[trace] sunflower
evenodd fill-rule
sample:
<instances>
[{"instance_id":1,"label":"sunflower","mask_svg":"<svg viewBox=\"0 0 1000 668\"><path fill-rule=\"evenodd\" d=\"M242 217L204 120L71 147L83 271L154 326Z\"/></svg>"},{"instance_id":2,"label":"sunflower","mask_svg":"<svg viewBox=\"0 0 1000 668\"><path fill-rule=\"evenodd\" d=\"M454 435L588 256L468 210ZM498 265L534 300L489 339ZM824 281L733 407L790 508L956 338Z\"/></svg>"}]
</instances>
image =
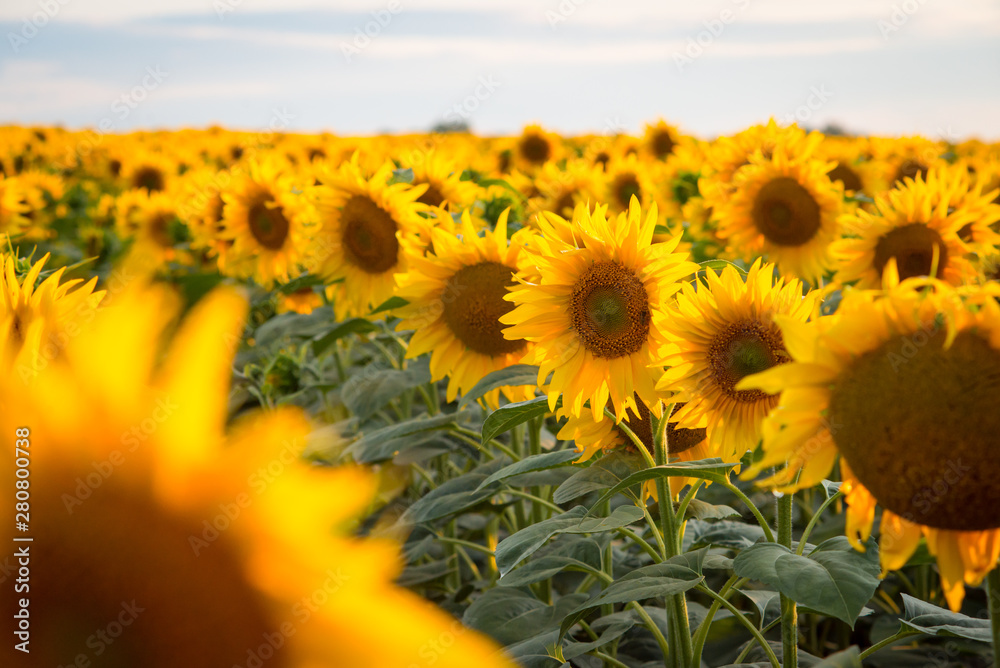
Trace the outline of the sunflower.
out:
<instances>
[{"instance_id":1,"label":"sunflower","mask_svg":"<svg viewBox=\"0 0 1000 668\"><path fill-rule=\"evenodd\" d=\"M843 216L841 222L846 231L854 237L837 240L830 250L840 265L834 280L840 283L856 281L859 288L876 288L882 285L884 272L891 258L901 279L930 275L934 270L934 276L954 285L959 285L975 276L974 266L965 257L966 248L958 234L964 226L976 221L978 212L973 209L950 209L949 196L945 191L947 180L935 177L925 180L919 177L876 197L874 214L861 210Z\"/></svg>"},{"instance_id":2,"label":"sunflower","mask_svg":"<svg viewBox=\"0 0 1000 668\"><path fill-rule=\"evenodd\" d=\"M507 209L502 213L495 229L478 236L467 209L463 214L459 237L439 228L434 230L433 253L411 259L409 272L397 276L398 294L410 303L394 312L402 321L396 325L397 331L414 330L407 351L407 359L431 352L430 368L433 382L448 375L447 401L453 401L459 393L467 390L487 374L519 362L528 350L528 341L505 338L499 318L515 307L504 299L510 288L516 285L514 277L518 270L521 245L507 239ZM504 387L503 392L511 401L522 401L534 396L534 388ZM486 402L493 407L498 405L499 389L486 394Z\"/></svg>"},{"instance_id":3,"label":"sunflower","mask_svg":"<svg viewBox=\"0 0 1000 668\"><path fill-rule=\"evenodd\" d=\"M673 394L672 400L686 403L675 415L679 425L686 428L707 427L709 443L724 458L739 458L746 450L756 447L759 440L762 420L777 404L779 397L754 390L740 391L735 387L743 377L789 361L789 357L775 318L782 316L805 322L817 308L818 293L813 292L803 297L803 284L797 280L774 279L774 266L757 260L748 272L745 281L734 267L728 266L718 274L707 268L704 285L686 284L662 317L663 343L656 357L657 363L668 367L656 386L658 391Z\"/></svg>"},{"instance_id":4,"label":"sunflower","mask_svg":"<svg viewBox=\"0 0 1000 668\"><path fill-rule=\"evenodd\" d=\"M572 217L573 210L579 204L590 205L599 201L601 195L604 191L605 178L602 170L583 159L568 160L563 167L553 163L546 163L534 178L533 183L537 191L537 196L529 199L528 214L536 214L546 210L564 217Z\"/></svg>"},{"instance_id":5,"label":"sunflower","mask_svg":"<svg viewBox=\"0 0 1000 668\"><path fill-rule=\"evenodd\" d=\"M837 219L843 207L843 189L826 176L833 164L789 153L784 145L777 145L768 158L759 152L750 157L750 163L736 172L733 183L735 190L731 195L722 199L707 197L707 202L717 214L719 222L718 235L726 240L732 250L747 259L763 253L785 273L816 283L822 277L830 263L829 246L839 235Z\"/></svg>"},{"instance_id":6,"label":"sunflower","mask_svg":"<svg viewBox=\"0 0 1000 668\"><path fill-rule=\"evenodd\" d=\"M514 148L514 161L522 170L533 171L549 161L555 161L562 157L561 140L559 136L546 131L536 124L525 127Z\"/></svg>"},{"instance_id":7,"label":"sunflower","mask_svg":"<svg viewBox=\"0 0 1000 668\"><path fill-rule=\"evenodd\" d=\"M203 169L184 175L183 195L178 205L177 214L187 226L191 234L191 248L202 251L206 258L213 258L216 265L221 269L225 267L227 254L234 240L220 236L226 231L224 223L225 203L222 194L223 189L231 180L230 172L217 172L211 169Z\"/></svg>"},{"instance_id":8,"label":"sunflower","mask_svg":"<svg viewBox=\"0 0 1000 668\"><path fill-rule=\"evenodd\" d=\"M628 212L608 219L606 206L576 208L572 223L581 243L569 243L557 233L526 249L539 277L537 283L524 279L506 298L517 306L499 320L509 326L503 335L510 340L525 339L537 344L524 361L540 365L538 383L543 386L549 373L554 374L547 387L550 409L554 410L560 396L572 415L580 415L587 400L595 420L599 420L610 397L616 418L622 420L627 409L638 410L636 396L650 408L658 410L659 402L654 389L654 377L649 368L651 343L658 338L665 300L680 288L678 281L698 270L685 253L674 253L681 237L662 243L651 243L657 216L655 204L643 219L638 201L633 199ZM550 227L545 216L539 218L543 233Z\"/></svg>"},{"instance_id":9,"label":"sunflower","mask_svg":"<svg viewBox=\"0 0 1000 668\"><path fill-rule=\"evenodd\" d=\"M296 456L307 438L308 425L297 410L263 413L241 419L228 435L223 432L233 349L247 303L230 290L213 293L191 311L174 336L163 338L178 305L165 290L145 288L124 292L66 347L64 365L49 367L27 386L9 374L0 379L0 428L32 453L30 551L32 575L31 604L54 614L31 616L31 652L39 665L80 665L80 654L114 665L177 666L406 666L423 658L427 643L447 632L456 644L434 656L440 665L509 666L492 644L435 607L391 583L400 571L398 548L389 541L351 538L348 533L375 494L374 479L361 470L309 466ZM6 457L0 465L1 482L14 490L14 459ZM16 665L21 655L10 641L0 651L6 665ZM13 617L18 605L16 597L3 597L3 615ZM15 506L8 504L1 512L13 527ZM385 642L385 628L393 628L392 642ZM168 341L161 359L157 341Z\"/></svg>"},{"instance_id":10,"label":"sunflower","mask_svg":"<svg viewBox=\"0 0 1000 668\"><path fill-rule=\"evenodd\" d=\"M387 161L369 177L364 176L356 155L351 161L342 163L336 171L324 170L320 175L321 185L316 189L317 207L320 213L321 229L317 237L317 272L330 283L326 293L332 301L338 318L367 315L371 310L393 296L395 288L395 276L408 270L410 257L417 254L421 237L429 239L433 222L421 217L420 212L426 210L426 206L415 202L423 192L405 183L388 184L394 165Z\"/></svg>"},{"instance_id":11,"label":"sunflower","mask_svg":"<svg viewBox=\"0 0 1000 668\"><path fill-rule=\"evenodd\" d=\"M425 153L416 153L411 157L412 162L404 163L402 167L410 167L413 172L413 185L418 187L427 186L416 200L430 207L443 207L449 211L462 211L475 201L479 188L474 181L462 179L463 170L453 159L432 149Z\"/></svg>"},{"instance_id":12,"label":"sunflower","mask_svg":"<svg viewBox=\"0 0 1000 668\"><path fill-rule=\"evenodd\" d=\"M0 174L0 241L6 245L6 236L20 233L31 223L26 215L29 211L22 187L17 178L7 178Z\"/></svg>"},{"instance_id":13,"label":"sunflower","mask_svg":"<svg viewBox=\"0 0 1000 668\"><path fill-rule=\"evenodd\" d=\"M652 158L659 160L666 160L681 142L681 135L676 127L670 125L661 119L656 124L647 124L645 128L644 137L645 148Z\"/></svg>"},{"instance_id":14,"label":"sunflower","mask_svg":"<svg viewBox=\"0 0 1000 668\"><path fill-rule=\"evenodd\" d=\"M232 241L232 246L227 252L225 269L236 275L246 277L251 276L264 286L271 286L275 280L287 281L296 274L298 268L303 262L314 232L315 212L302 191L295 186L294 179L276 159L266 159L262 161L250 161L247 170L235 174L232 183L223 192L224 207L222 220L225 230L218 236Z\"/></svg>"},{"instance_id":15,"label":"sunflower","mask_svg":"<svg viewBox=\"0 0 1000 668\"><path fill-rule=\"evenodd\" d=\"M301 314L308 314L319 308L323 305L323 297L311 287L305 287L286 294L280 294L279 300L276 310L279 313L293 312Z\"/></svg>"},{"instance_id":16,"label":"sunflower","mask_svg":"<svg viewBox=\"0 0 1000 668\"><path fill-rule=\"evenodd\" d=\"M1000 554L1000 490L993 447L1000 428L1000 406L996 405L1000 382L1000 307L995 300L998 290L978 287L956 289L937 279L915 278L887 287L886 292L847 290L836 313L805 325L788 317L778 320L794 361L744 380L739 389L780 393L780 404L764 424L764 457L745 474L750 477L771 466L786 464L784 470L760 483L790 491L814 485L829 474L839 453L846 496L848 537L858 549L871 532L876 502L883 507L880 556L884 570L900 569L908 560L923 536L937 559L947 602L957 612L964 595L963 582L975 585L994 567Z\"/></svg>"},{"instance_id":17,"label":"sunflower","mask_svg":"<svg viewBox=\"0 0 1000 668\"><path fill-rule=\"evenodd\" d=\"M28 268L28 262L11 255L0 254L0 354L0 362L8 372L15 371L17 377L25 380L33 377L51 362L58 359L70 339L78 333L81 326L94 318L95 311L105 295L104 291L94 292L97 277L85 282L81 279L62 281L65 267L56 270L39 283L40 274L51 255L47 254ZM19 276L19 269L26 270Z\"/></svg>"},{"instance_id":18,"label":"sunflower","mask_svg":"<svg viewBox=\"0 0 1000 668\"><path fill-rule=\"evenodd\" d=\"M606 167L607 172L606 189L603 201L609 203L609 209L615 213L627 211L634 196L643 208L649 209L656 194L656 185L660 180L662 169L662 162L641 161L634 155L629 155L624 158L613 161Z\"/></svg>"},{"instance_id":19,"label":"sunflower","mask_svg":"<svg viewBox=\"0 0 1000 668\"><path fill-rule=\"evenodd\" d=\"M134 157L129 157L119 163L118 172L124 180L126 188L143 189L151 193L168 190L176 171L175 166L166 156L156 153L145 151Z\"/></svg>"},{"instance_id":20,"label":"sunflower","mask_svg":"<svg viewBox=\"0 0 1000 668\"><path fill-rule=\"evenodd\" d=\"M149 192L143 189L135 189L120 196L118 201L121 205L117 212L116 223L120 238L133 240L132 252L158 265L178 258L178 252L175 246L186 233L186 228L178 219L176 211L177 204L174 198L162 192Z\"/></svg>"}]
</instances>

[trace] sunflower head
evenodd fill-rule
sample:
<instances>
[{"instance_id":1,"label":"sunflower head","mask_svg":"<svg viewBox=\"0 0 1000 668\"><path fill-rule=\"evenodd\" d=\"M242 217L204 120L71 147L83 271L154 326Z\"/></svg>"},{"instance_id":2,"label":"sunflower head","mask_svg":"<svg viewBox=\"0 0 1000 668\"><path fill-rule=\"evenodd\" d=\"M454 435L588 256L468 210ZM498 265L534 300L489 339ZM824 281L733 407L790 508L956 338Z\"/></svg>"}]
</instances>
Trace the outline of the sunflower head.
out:
<instances>
[{"instance_id":1,"label":"sunflower head","mask_svg":"<svg viewBox=\"0 0 1000 668\"><path fill-rule=\"evenodd\" d=\"M817 310L817 292L804 296L801 281L774 281L774 266L756 261L744 280L733 266L728 266L719 274L707 269L704 284L686 285L664 318L662 343L657 361L668 368L658 383L657 389L687 403L676 413L680 426L690 428L707 425L710 443L723 457L738 457L758 443L763 419L776 405L778 396L755 389L743 389L738 386L744 378L787 362L789 358L776 318L783 316L805 321Z\"/></svg>"},{"instance_id":2,"label":"sunflower head","mask_svg":"<svg viewBox=\"0 0 1000 668\"><path fill-rule=\"evenodd\" d=\"M765 423L764 456L746 475L753 475L770 466L786 463L786 468L762 483L789 491L816 484L829 473L837 456L841 457L848 507L848 536L858 547L871 532L876 502L884 507L881 560L887 570L905 565L923 534L932 553L937 555L946 594L953 610L961 604L963 582L977 584L1000 557L1000 475L990 449L1000 425L1000 411L995 405L1000 386L1000 312L994 287L957 290L935 279L909 279L882 292L847 291L836 313L805 325L784 318L780 327L788 340L794 340L791 363L743 380L742 387L780 393L780 406Z\"/></svg>"},{"instance_id":3,"label":"sunflower head","mask_svg":"<svg viewBox=\"0 0 1000 668\"><path fill-rule=\"evenodd\" d=\"M675 253L680 237L664 243L651 242L657 217L654 205L644 217L638 202L634 197L628 212L608 219L605 207L577 207L571 226L552 214L539 221L544 236L526 248L534 268L508 297L517 307L500 319L509 326L503 336L537 342L531 359L540 365L539 382L544 384L549 373L553 374L548 390L552 408L561 394L572 415L580 415L587 400L596 421L609 398L619 421L629 407L638 411L636 395L651 408L659 405L653 390L654 377L649 367L650 343L656 339L664 301L680 287L677 281L697 269L684 253Z\"/></svg>"}]
</instances>

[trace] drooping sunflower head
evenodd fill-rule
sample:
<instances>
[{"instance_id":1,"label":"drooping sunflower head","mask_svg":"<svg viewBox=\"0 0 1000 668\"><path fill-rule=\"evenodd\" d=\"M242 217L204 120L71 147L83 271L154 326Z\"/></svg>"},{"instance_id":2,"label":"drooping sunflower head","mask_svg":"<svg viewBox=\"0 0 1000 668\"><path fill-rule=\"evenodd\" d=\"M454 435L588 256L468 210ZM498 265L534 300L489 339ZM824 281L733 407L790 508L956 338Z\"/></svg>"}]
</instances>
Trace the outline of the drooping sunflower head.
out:
<instances>
[{"instance_id":1,"label":"drooping sunflower head","mask_svg":"<svg viewBox=\"0 0 1000 668\"><path fill-rule=\"evenodd\" d=\"M317 272L330 282L327 292L340 319L350 315L363 317L394 294L395 276L408 270L409 258L418 254L420 246L429 243L433 221L420 216L426 207L416 201L423 191L405 183L388 183L394 167L389 161L369 176L363 172L356 154L352 160L341 164L338 169L321 171L320 178L322 184L315 192L322 228L317 236L313 253Z\"/></svg>"},{"instance_id":2,"label":"drooping sunflower head","mask_svg":"<svg viewBox=\"0 0 1000 668\"><path fill-rule=\"evenodd\" d=\"M636 395L651 408L659 405L653 389L654 379L649 366L650 342L656 339L665 300L679 288L678 280L693 273L696 267L684 253L675 253L679 236L669 242L652 243L656 217L655 205L644 217L635 198L628 212L609 219L603 205L591 210L578 206L572 225L578 231L569 238L555 235L527 247L537 283L524 280L507 298L517 306L500 321L511 326L503 331L506 338L522 338L536 343L530 359L540 365L539 384L544 384L549 373L553 374L547 389L552 409L561 394L572 415L581 415L584 402L589 400L591 413L597 421L609 399L620 421L628 408L636 409Z\"/></svg>"},{"instance_id":3,"label":"drooping sunflower head","mask_svg":"<svg viewBox=\"0 0 1000 668\"><path fill-rule=\"evenodd\" d=\"M824 274L829 263L828 246L838 237L837 219L843 208L843 189L826 175L832 165L818 160L801 158L778 145L769 158L759 152L752 156L749 164L738 171L733 182L736 191L721 197L717 188L705 200L718 214L720 237L727 239L732 250L747 259L759 254L765 254L786 274L815 282Z\"/></svg>"},{"instance_id":4,"label":"drooping sunflower head","mask_svg":"<svg viewBox=\"0 0 1000 668\"><path fill-rule=\"evenodd\" d=\"M686 404L676 415L680 426L691 428L707 424L710 443L724 457L738 457L758 444L763 418L777 405L778 397L755 389L739 389L738 384L746 377L787 362L789 358L784 339L774 319L783 316L805 321L815 312L818 297L815 292L803 296L803 286L799 280L774 280L774 266L756 261L744 280L735 268L728 266L719 274L707 269L704 284L686 285L666 314L662 328L664 336L656 361L668 368L657 385L657 389Z\"/></svg>"},{"instance_id":5,"label":"drooping sunflower head","mask_svg":"<svg viewBox=\"0 0 1000 668\"><path fill-rule=\"evenodd\" d=\"M515 276L521 264L521 244L507 238L508 210L502 213L495 230L477 233L467 209L463 214L459 237L443 229L435 229L433 235L433 252L421 257L412 257L409 272L397 276L399 288L397 294L408 301L408 305L395 312L401 319L396 330L414 330L406 355L411 358L430 352L432 378L436 381L448 375L447 400L452 401L461 392L466 391L487 374L519 362L528 350L527 340L505 338L500 319L513 309L514 305L505 299L510 289L516 285ZM510 400L519 401L533 397L533 388L507 388L502 389ZM486 395L487 403L497 406L499 389Z\"/></svg>"},{"instance_id":6,"label":"drooping sunflower head","mask_svg":"<svg viewBox=\"0 0 1000 668\"><path fill-rule=\"evenodd\" d=\"M923 535L932 554L937 555L946 596L953 610L960 606L964 583L977 584L1000 557L1000 488L993 448L1000 425L1000 406L996 405L1000 381L1000 308L995 287L955 289L941 281L923 278L906 280L884 292L847 290L836 313L809 324L780 321L785 338L797 342L791 351L795 361L744 381L745 386L782 394L779 407L766 422L763 457L747 474L753 476L769 466L787 464L782 471L761 483L789 491L819 483L840 454L848 506L847 536L857 547L871 532L876 503L882 505L882 567L895 570L906 563Z\"/></svg>"},{"instance_id":7,"label":"drooping sunflower head","mask_svg":"<svg viewBox=\"0 0 1000 668\"><path fill-rule=\"evenodd\" d=\"M841 283L856 281L860 288L876 288L880 286L891 260L901 279L932 275L956 286L974 277L974 268L965 257L966 247L957 233L966 225L975 221L980 212L974 208L952 207L944 185L950 182L936 175L928 180L917 178L876 197L874 214L860 209L841 218L844 231L852 237L837 240L830 249L839 265L835 279Z\"/></svg>"}]
</instances>

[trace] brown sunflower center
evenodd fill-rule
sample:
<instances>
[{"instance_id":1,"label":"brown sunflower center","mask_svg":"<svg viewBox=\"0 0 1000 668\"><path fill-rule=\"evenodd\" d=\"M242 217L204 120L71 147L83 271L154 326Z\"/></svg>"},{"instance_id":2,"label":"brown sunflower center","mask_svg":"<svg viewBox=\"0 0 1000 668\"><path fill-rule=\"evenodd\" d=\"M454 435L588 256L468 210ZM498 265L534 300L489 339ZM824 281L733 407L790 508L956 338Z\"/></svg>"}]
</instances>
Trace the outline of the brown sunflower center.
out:
<instances>
[{"instance_id":1,"label":"brown sunflower center","mask_svg":"<svg viewBox=\"0 0 1000 668\"><path fill-rule=\"evenodd\" d=\"M245 665L249 652L267 657L266 666L288 667L290 638L269 618L257 592L246 579L231 538L225 531L230 522L223 513L211 518L183 519L132 492L125 494L114 487L114 478L102 481L93 483L66 475L45 479L56 486L34 498L32 526L36 540L31 546L32 589L32 605L51 613L31 617L31 652L38 655L31 665L79 665L79 655L99 656L99 666L143 666L154 668ZM6 596L0 606L5 617L13 615L16 597ZM3 665L16 665L11 642L0 653L12 660ZM73 489L83 489L89 495L82 498Z\"/></svg>"},{"instance_id":2,"label":"brown sunflower center","mask_svg":"<svg viewBox=\"0 0 1000 668\"><path fill-rule=\"evenodd\" d=\"M438 207L445 201L444 195L432 183L428 188L417 200L417 201L429 206Z\"/></svg>"},{"instance_id":3,"label":"brown sunflower center","mask_svg":"<svg viewBox=\"0 0 1000 668\"><path fill-rule=\"evenodd\" d=\"M166 214L160 213L154 215L149 225L150 237L159 245L165 248L170 248L174 245L168 228L173 217Z\"/></svg>"},{"instance_id":4,"label":"brown sunflower center","mask_svg":"<svg viewBox=\"0 0 1000 668\"><path fill-rule=\"evenodd\" d=\"M556 201L553 207L554 212L557 214L568 218L572 216L572 212L575 206L574 193L571 189L563 193Z\"/></svg>"},{"instance_id":5,"label":"brown sunflower center","mask_svg":"<svg viewBox=\"0 0 1000 668\"><path fill-rule=\"evenodd\" d=\"M372 274L380 274L392 269L398 262L399 244L396 236L397 226L391 215L366 196L355 195L346 202L343 208L343 241L348 259L363 271Z\"/></svg>"},{"instance_id":6,"label":"brown sunflower center","mask_svg":"<svg viewBox=\"0 0 1000 668\"><path fill-rule=\"evenodd\" d=\"M249 228L254 238L263 246L271 250L278 250L282 248L290 232L290 226L280 206L275 206L273 197L268 195L253 204L250 209L248 215Z\"/></svg>"},{"instance_id":7,"label":"brown sunflower center","mask_svg":"<svg viewBox=\"0 0 1000 668\"><path fill-rule=\"evenodd\" d=\"M137 170L133 176L132 182L132 186L136 188L145 188L150 192L163 191L165 183L163 174L159 169L149 166L144 166Z\"/></svg>"},{"instance_id":8,"label":"brown sunflower center","mask_svg":"<svg viewBox=\"0 0 1000 668\"><path fill-rule=\"evenodd\" d=\"M613 191L619 205L623 208L628 208L633 194L636 198L641 200L641 187L635 174L627 172L617 176L614 182Z\"/></svg>"},{"instance_id":9,"label":"brown sunflower center","mask_svg":"<svg viewBox=\"0 0 1000 668\"><path fill-rule=\"evenodd\" d=\"M605 261L593 265L578 279L573 289L570 308L573 326L586 349L596 356L603 358L615 358L632 354L640 350L648 337L651 317L647 292L641 280L631 271L617 262Z\"/></svg>"},{"instance_id":10,"label":"brown sunflower center","mask_svg":"<svg viewBox=\"0 0 1000 668\"><path fill-rule=\"evenodd\" d=\"M932 268L935 246L939 254L936 275L939 279L948 263L948 250L939 232L921 223L914 223L895 228L879 239L875 249L875 267L881 276L884 269L890 258L895 258L899 274L901 280L916 276L929 276Z\"/></svg>"},{"instance_id":11,"label":"brown sunflower center","mask_svg":"<svg viewBox=\"0 0 1000 668\"><path fill-rule=\"evenodd\" d=\"M651 413L647 406L636 396L635 400L638 408L638 414L630 408L626 410L625 421L626 426L634 433L650 454L654 453L654 442L650 417ZM628 446L625 447L630 448L634 445L630 438L617 424L615 429ZM613 406L609 403L608 408L613 411Z\"/></svg>"},{"instance_id":12,"label":"brown sunflower center","mask_svg":"<svg viewBox=\"0 0 1000 668\"><path fill-rule=\"evenodd\" d=\"M754 403L772 396L758 390L735 390L736 384L745 377L763 371L788 360L779 328L773 325L754 320L750 320L730 325L717 335L709 347L708 361L714 383L725 395L739 402Z\"/></svg>"},{"instance_id":13,"label":"brown sunflower center","mask_svg":"<svg viewBox=\"0 0 1000 668\"><path fill-rule=\"evenodd\" d=\"M504 300L509 288L514 285L514 269L497 262L482 262L461 269L452 276L442 296L444 320L454 335L468 348L483 355L498 356L516 352L524 348L527 343L523 340L509 340L503 337L503 326L498 319L514 309L514 303Z\"/></svg>"},{"instance_id":14,"label":"brown sunflower center","mask_svg":"<svg viewBox=\"0 0 1000 668\"><path fill-rule=\"evenodd\" d=\"M675 142L669 131L663 130L659 130L653 134L651 142L652 149L657 158L663 159L669 155L674 150Z\"/></svg>"},{"instance_id":15,"label":"brown sunflower center","mask_svg":"<svg viewBox=\"0 0 1000 668\"><path fill-rule=\"evenodd\" d=\"M911 522L941 529L976 531L1000 527L1000 461L996 456L1000 427L1000 353L984 338L969 331L959 333L949 349L944 350L945 329L931 327L911 335L892 338L877 349L859 357L835 382L829 405L830 428L839 449L862 484L888 509Z\"/></svg>"},{"instance_id":16,"label":"brown sunflower center","mask_svg":"<svg viewBox=\"0 0 1000 668\"><path fill-rule=\"evenodd\" d=\"M858 192L862 190L863 186L862 182L857 172L844 162L839 162L834 169L827 174L831 181L839 181L843 186L846 191Z\"/></svg>"},{"instance_id":17,"label":"brown sunflower center","mask_svg":"<svg viewBox=\"0 0 1000 668\"><path fill-rule=\"evenodd\" d=\"M552 148L549 142L545 137L535 134L531 134L526 136L520 141L519 148L521 156L530 163L540 164L546 162L550 157Z\"/></svg>"},{"instance_id":18,"label":"brown sunflower center","mask_svg":"<svg viewBox=\"0 0 1000 668\"><path fill-rule=\"evenodd\" d=\"M929 168L918 161L907 159L901 163L896 172L893 179L894 185L898 185L902 184L905 178L915 179L919 176L925 179Z\"/></svg>"},{"instance_id":19,"label":"brown sunflower center","mask_svg":"<svg viewBox=\"0 0 1000 668\"><path fill-rule=\"evenodd\" d=\"M820 207L808 190L791 177L777 177L763 186L754 201L751 214L754 224L758 230L769 242L781 246L798 246L808 243L821 227L821 216Z\"/></svg>"}]
</instances>

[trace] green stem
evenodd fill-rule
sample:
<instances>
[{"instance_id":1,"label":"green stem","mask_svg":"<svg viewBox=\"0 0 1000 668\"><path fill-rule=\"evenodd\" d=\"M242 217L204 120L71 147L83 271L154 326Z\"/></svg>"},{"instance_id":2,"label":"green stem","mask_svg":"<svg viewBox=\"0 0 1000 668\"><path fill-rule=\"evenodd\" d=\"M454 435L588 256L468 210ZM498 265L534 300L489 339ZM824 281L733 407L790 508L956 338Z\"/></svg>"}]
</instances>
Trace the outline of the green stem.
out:
<instances>
[{"instance_id":1,"label":"green stem","mask_svg":"<svg viewBox=\"0 0 1000 668\"><path fill-rule=\"evenodd\" d=\"M901 629L900 631L861 652L859 657L862 661L872 654L909 636L920 635L920 632L910 629Z\"/></svg>"},{"instance_id":2,"label":"green stem","mask_svg":"<svg viewBox=\"0 0 1000 668\"><path fill-rule=\"evenodd\" d=\"M746 578L741 579L734 574L723 586L719 593L720 600L715 600L708 610L704 619L695 632L694 638L692 660L690 664L690 668L700 668L703 651L712 622L722 604L721 600L727 600L738 588L747 582Z\"/></svg>"},{"instance_id":3,"label":"green stem","mask_svg":"<svg viewBox=\"0 0 1000 668\"><path fill-rule=\"evenodd\" d=\"M604 661L607 665L616 667L617 668L630 668L629 666L614 658L609 655L594 649L589 654Z\"/></svg>"},{"instance_id":4,"label":"green stem","mask_svg":"<svg viewBox=\"0 0 1000 668\"><path fill-rule=\"evenodd\" d=\"M565 511L555 504L547 500L534 495L526 491L518 489L508 488L500 491L499 493L507 493L536 503L541 504L557 513L563 513Z\"/></svg>"},{"instance_id":5,"label":"green stem","mask_svg":"<svg viewBox=\"0 0 1000 668\"><path fill-rule=\"evenodd\" d=\"M992 642L994 657L1000 656L1000 571L995 565L987 577L988 608L991 625Z\"/></svg>"},{"instance_id":6,"label":"green stem","mask_svg":"<svg viewBox=\"0 0 1000 668\"><path fill-rule=\"evenodd\" d=\"M783 668L770 645L753 623L738 609L734 605L703 584L699 584L695 587L698 591L711 597L732 613L737 621L746 627L751 634L767 655L768 659L774 668Z\"/></svg>"},{"instance_id":7,"label":"green stem","mask_svg":"<svg viewBox=\"0 0 1000 668\"><path fill-rule=\"evenodd\" d=\"M784 668L797 668L798 630L797 607L795 601L781 593L780 599L781 611L782 659ZM778 543L790 549L792 542L792 527L793 495L786 493L779 497L777 507L778 537Z\"/></svg>"},{"instance_id":8,"label":"green stem","mask_svg":"<svg viewBox=\"0 0 1000 668\"><path fill-rule=\"evenodd\" d=\"M809 521L799 540L799 546L795 554L802 555L806 545L809 536L818 522L826 508L843 496L839 491L832 495L822 504Z\"/></svg>"},{"instance_id":9,"label":"green stem","mask_svg":"<svg viewBox=\"0 0 1000 668\"><path fill-rule=\"evenodd\" d=\"M665 660L669 661L668 665L683 668L689 665L693 654L693 648L685 594L679 593L668 597L669 620L672 625L679 645ZM673 499L668 480L662 476L656 479L658 505L660 512L660 521L665 551L664 558L668 559L680 555L680 529L673 505ZM665 410L655 429L654 446L654 461L657 466L666 465L669 460L669 445L667 435L669 419L673 409L672 403Z\"/></svg>"},{"instance_id":10,"label":"green stem","mask_svg":"<svg viewBox=\"0 0 1000 668\"><path fill-rule=\"evenodd\" d=\"M746 495L737 487L727 479L723 484L725 487L735 495L748 507L762 529L768 542L775 542L775 538L768 523L759 510Z\"/></svg>"},{"instance_id":11,"label":"green stem","mask_svg":"<svg viewBox=\"0 0 1000 668\"><path fill-rule=\"evenodd\" d=\"M643 621L648 630L652 633L658 644L665 658L671 655L668 642L659 628L641 605L634 601L629 603Z\"/></svg>"},{"instance_id":12,"label":"green stem","mask_svg":"<svg viewBox=\"0 0 1000 668\"><path fill-rule=\"evenodd\" d=\"M748 643L736 658L733 663L737 664L742 663L753 647L753 643ZM780 622L780 618L776 618L761 629L761 634L764 635Z\"/></svg>"},{"instance_id":13,"label":"green stem","mask_svg":"<svg viewBox=\"0 0 1000 668\"><path fill-rule=\"evenodd\" d=\"M663 560L661 554L656 551L647 541L637 534L626 528L623 527L616 530L618 533L631 540L652 558L654 563L661 563Z\"/></svg>"}]
</instances>

